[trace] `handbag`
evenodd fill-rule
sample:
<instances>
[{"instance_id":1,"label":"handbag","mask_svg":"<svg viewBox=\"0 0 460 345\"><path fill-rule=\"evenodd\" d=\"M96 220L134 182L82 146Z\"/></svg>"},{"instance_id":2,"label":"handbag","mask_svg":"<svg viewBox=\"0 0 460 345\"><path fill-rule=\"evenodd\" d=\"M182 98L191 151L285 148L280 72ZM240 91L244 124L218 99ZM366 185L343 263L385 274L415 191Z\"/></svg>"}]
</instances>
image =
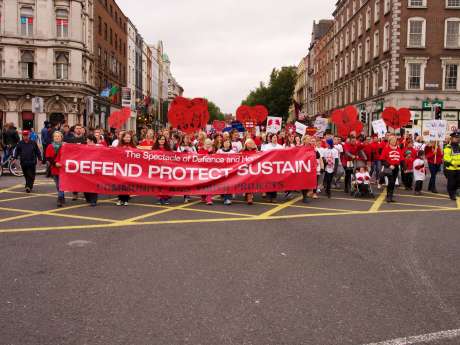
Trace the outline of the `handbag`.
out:
<instances>
[{"instance_id":1,"label":"handbag","mask_svg":"<svg viewBox=\"0 0 460 345\"><path fill-rule=\"evenodd\" d=\"M384 176L388 176L393 174L393 170L389 167L387 167L383 166L382 169L382 173Z\"/></svg>"}]
</instances>

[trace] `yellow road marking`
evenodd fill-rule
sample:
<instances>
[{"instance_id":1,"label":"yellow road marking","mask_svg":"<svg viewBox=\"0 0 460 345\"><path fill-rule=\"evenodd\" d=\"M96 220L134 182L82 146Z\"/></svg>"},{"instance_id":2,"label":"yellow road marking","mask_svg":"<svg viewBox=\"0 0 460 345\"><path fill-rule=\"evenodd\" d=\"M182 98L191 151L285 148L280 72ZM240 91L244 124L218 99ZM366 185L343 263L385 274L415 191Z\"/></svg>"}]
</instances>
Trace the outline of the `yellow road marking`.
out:
<instances>
[{"instance_id":1,"label":"yellow road marking","mask_svg":"<svg viewBox=\"0 0 460 345\"><path fill-rule=\"evenodd\" d=\"M275 214L292 205L301 200L303 198L300 196L289 201L279 205L261 214L258 218L263 219L265 219Z\"/></svg>"},{"instance_id":2,"label":"yellow road marking","mask_svg":"<svg viewBox=\"0 0 460 345\"><path fill-rule=\"evenodd\" d=\"M460 198L457 197L457 208L460 209Z\"/></svg>"},{"instance_id":3,"label":"yellow road marking","mask_svg":"<svg viewBox=\"0 0 460 345\"><path fill-rule=\"evenodd\" d=\"M12 201L14 201L26 199L30 199L39 197L41 195L37 195L33 194L35 195L23 196L25 197L19 197L4 199L0 199L0 203Z\"/></svg>"},{"instance_id":4,"label":"yellow road marking","mask_svg":"<svg viewBox=\"0 0 460 345\"><path fill-rule=\"evenodd\" d=\"M288 207L295 208L308 209L317 210L330 211L345 212L349 212L353 210L345 209L328 208L320 207L309 206L297 205L291 205Z\"/></svg>"},{"instance_id":5,"label":"yellow road marking","mask_svg":"<svg viewBox=\"0 0 460 345\"><path fill-rule=\"evenodd\" d=\"M399 205L408 206L415 207L413 206L432 208L441 209L445 209L446 207L446 206L428 205L421 204L407 203L402 203L397 200L396 201L394 204L395 205Z\"/></svg>"},{"instance_id":6,"label":"yellow road marking","mask_svg":"<svg viewBox=\"0 0 460 345\"><path fill-rule=\"evenodd\" d=\"M402 194L395 194L395 196L402 197L416 198L423 199L432 199L446 201L449 199L447 196L445 197L441 195L440 195L437 197L422 195L420 196L416 195Z\"/></svg>"},{"instance_id":7,"label":"yellow road marking","mask_svg":"<svg viewBox=\"0 0 460 345\"><path fill-rule=\"evenodd\" d=\"M144 222L129 222L121 221L111 224L101 224L79 225L66 226L48 227L25 228L0 230L0 233L14 233L42 231L75 230L103 229L112 228L153 225L163 225L203 223L233 222L240 221L260 221L303 218L307 218L327 216L367 215L376 214L368 211L351 211L344 213L334 213L308 214L273 216L267 218L255 217L231 218L203 219L175 220L154 221ZM458 208L446 208L444 209L427 209L389 210L383 210L378 212L378 214L393 213L401 213L412 212L416 213L423 212L450 212L452 211L459 212Z\"/></svg>"},{"instance_id":8,"label":"yellow road marking","mask_svg":"<svg viewBox=\"0 0 460 345\"><path fill-rule=\"evenodd\" d=\"M366 199L354 198L350 198L334 197L334 196L330 199L333 200L340 200L353 201L360 202L373 203L376 202L372 199L373 200Z\"/></svg>"},{"instance_id":9,"label":"yellow road marking","mask_svg":"<svg viewBox=\"0 0 460 345\"><path fill-rule=\"evenodd\" d=\"M385 192L385 190L384 190L375 201L372 205L370 209L369 208L369 212L378 212L386 197Z\"/></svg>"},{"instance_id":10,"label":"yellow road marking","mask_svg":"<svg viewBox=\"0 0 460 345\"><path fill-rule=\"evenodd\" d=\"M129 223L154 216L178 210L184 209L189 206L192 206L201 202L201 200L200 200L186 204L184 204L177 206L173 207L169 207L165 209L158 211L138 216L124 220L123 223Z\"/></svg>"},{"instance_id":11,"label":"yellow road marking","mask_svg":"<svg viewBox=\"0 0 460 345\"><path fill-rule=\"evenodd\" d=\"M8 192L14 189L19 188L24 186L22 184L18 184L13 186L12 186L8 188L2 189L1 188L0 193L3 193Z\"/></svg>"}]
</instances>

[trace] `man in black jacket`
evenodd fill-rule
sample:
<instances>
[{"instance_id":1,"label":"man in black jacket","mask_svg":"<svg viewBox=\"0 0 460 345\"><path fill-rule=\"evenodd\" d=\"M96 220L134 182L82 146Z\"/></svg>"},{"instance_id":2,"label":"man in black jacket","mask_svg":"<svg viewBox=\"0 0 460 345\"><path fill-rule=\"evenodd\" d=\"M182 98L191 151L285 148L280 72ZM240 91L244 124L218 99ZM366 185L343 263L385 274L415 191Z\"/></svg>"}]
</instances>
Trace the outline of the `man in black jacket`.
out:
<instances>
[{"instance_id":1,"label":"man in black jacket","mask_svg":"<svg viewBox=\"0 0 460 345\"><path fill-rule=\"evenodd\" d=\"M33 186L36 174L36 167L37 161L42 159L41 153L36 142L29 139L30 132L25 129L22 133L23 140L22 140L17 144L14 156L16 160L19 156L21 167L23 171L26 183L25 184L25 189L27 193L30 193L33 188Z\"/></svg>"}]
</instances>

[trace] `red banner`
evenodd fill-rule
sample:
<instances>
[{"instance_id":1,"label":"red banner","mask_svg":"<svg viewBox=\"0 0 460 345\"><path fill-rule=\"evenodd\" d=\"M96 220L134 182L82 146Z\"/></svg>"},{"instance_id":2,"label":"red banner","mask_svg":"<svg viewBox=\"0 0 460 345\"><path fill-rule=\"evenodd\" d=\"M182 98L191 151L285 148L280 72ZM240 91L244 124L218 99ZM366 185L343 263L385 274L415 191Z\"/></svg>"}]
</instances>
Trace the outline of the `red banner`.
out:
<instances>
[{"instance_id":1,"label":"red banner","mask_svg":"<svg viewBox=\"0 0 460 345\"><path fill-rule=\"evenodd\" d=\"M103 194L168 195L234 194L311 189L316 188L316 154L311 148L302 147L249 154L226 154L204 155L158 151L146 151L135 149L124 149L68 144L63 144L60 177L60 186L62 190L76 192L90 192Z\"/></svg>"}]
</instances>

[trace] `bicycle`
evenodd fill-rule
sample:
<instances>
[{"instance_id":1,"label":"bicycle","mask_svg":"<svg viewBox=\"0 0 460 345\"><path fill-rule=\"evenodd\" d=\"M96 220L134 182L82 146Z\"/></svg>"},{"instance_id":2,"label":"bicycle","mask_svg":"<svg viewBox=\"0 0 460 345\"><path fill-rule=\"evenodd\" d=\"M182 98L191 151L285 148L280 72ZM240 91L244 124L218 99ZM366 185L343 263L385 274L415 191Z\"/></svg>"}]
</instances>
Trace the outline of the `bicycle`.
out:
<instances>
[{"instance_id":1,"label":"bicycle","mask_svg":"<svg viewBox=\"0 0 460 345\"><path fill-rule=\"evenodd\" d=\"M23 175L22 169L19 160L15 159L14 158L13 156L9 156L7 160L1 163L0 164L0 176L4 175L3 174L3 170L6 168L13 175L17 177L22 177Z\"/></svg>"}]
</instances>

